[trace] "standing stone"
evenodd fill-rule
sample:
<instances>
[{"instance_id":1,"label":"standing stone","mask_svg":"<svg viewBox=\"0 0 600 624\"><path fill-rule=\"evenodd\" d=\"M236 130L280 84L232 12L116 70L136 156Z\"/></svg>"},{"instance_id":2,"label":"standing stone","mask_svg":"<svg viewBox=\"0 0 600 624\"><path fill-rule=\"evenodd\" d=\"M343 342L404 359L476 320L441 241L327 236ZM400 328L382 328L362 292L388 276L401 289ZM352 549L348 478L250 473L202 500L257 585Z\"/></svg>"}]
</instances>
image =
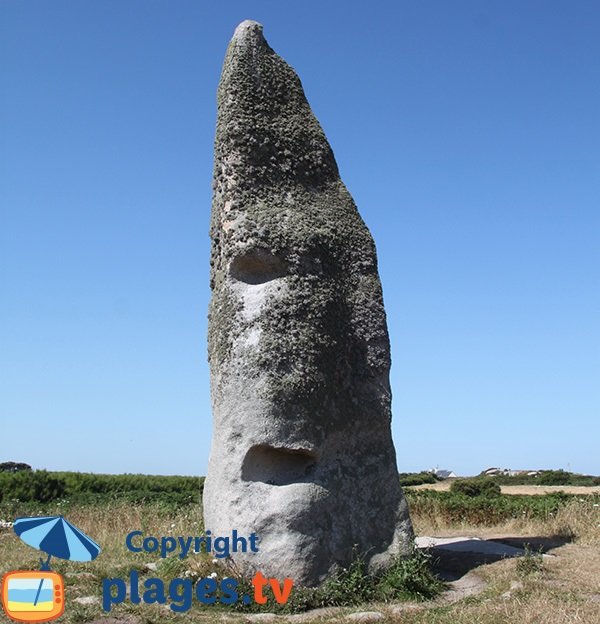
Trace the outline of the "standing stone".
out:
<instances>
[{"instance_id":1,"label":"standing stone","mask_svg":"<svg viewBox=\"0 0 600 624\"><path fill-rule=\"evenodd\" d=\"M258 554L232 554L239 567L313 586L358 554L364 555L372 568L385 565L394 554L406 555L412 550L412 530L406 503L400 489L390 428L389 343L374 242L340 176L330 145L309 106L295 71L267 45L259 23L247 20L238 26L228 48L219 85L212 214L211 299L209 315L209 354L214 430L204 497L205 526L215 535L256 533L260 539Z\"/></svg>"}]
</instances>

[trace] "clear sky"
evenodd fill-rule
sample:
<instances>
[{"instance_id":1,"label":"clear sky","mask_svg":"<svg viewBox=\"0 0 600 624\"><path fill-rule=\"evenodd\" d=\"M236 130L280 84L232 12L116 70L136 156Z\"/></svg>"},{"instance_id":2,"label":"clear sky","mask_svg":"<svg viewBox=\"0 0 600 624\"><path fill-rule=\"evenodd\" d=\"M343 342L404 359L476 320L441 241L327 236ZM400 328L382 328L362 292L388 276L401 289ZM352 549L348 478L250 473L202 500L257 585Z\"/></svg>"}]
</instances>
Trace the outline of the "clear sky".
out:
<instances>
[{"instance_id":1,"label":"clear sky","mask_svg":"<svg viewBox=\"0 0 600 624\"><path fill-rule=\"evenodd\" d=\"M0 5L0 224L0 460L25 461L38 468L107 472L205 474L211 427L206 341L210 203L216 89L226 46L237 23L249 17L263 23L268 42L299 72L308 98L333 147L343 177L377 243L392 346L393 430L401 472L440 466L470 475L490 466L518 468L558 468L600 474L600 3L582 1L296 1L98 0L86 2L3 0Z\"/></svg>"}]
</instances>

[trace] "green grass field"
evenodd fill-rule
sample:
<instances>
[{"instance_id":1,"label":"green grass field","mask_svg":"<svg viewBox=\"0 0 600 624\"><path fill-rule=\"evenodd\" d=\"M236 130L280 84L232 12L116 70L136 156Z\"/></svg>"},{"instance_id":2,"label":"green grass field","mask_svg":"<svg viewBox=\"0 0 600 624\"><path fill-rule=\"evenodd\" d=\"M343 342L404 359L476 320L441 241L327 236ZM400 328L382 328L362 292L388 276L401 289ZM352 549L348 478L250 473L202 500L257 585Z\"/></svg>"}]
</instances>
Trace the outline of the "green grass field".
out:
<instances>
[{"instance_id":1,"label":"green grass field","mask_svg":"<svg viewBox=\"0 0 600 624\"><path fill-rule=\"evenodd\" d=\"M478 567L477 572L487 585L480 595L447 604L438 595L443 586L431 576L430 563L423 556L397 566L385 577L375 578L367 576L359 561L319 590L293 590L291 602L283 609L271 602L263 607L202 606L195 603L187 613L176 613L165 604L132 604L129 600L111 610L110 616L124 622L144 624L164 622L242 621L252 612L300 613L316 608L333 607L331 611L311 611L314 621L341 621L354 611L374 610L383 614L384 621L436 624L539 622L554 624L600 621L600 574L600 496L592 495L583 497L558 494L535 496L469 496L460 493L405 489L417 535L498 535L542 539L555 544L557 556L551 563L535 559L520 566L512 559ZM202 535L203 529L200 500L203 479L188 477L149 477L141 475L88 475L76 473L0 473L0 520L9 522L22 515L63 515L98 542L104 549L96 561L84 564L53 559L53 569L65 576L67 609L59 621L72 624L94 621L107 615L101 607L103 578L128 578L132 569L137 571L140 578L159 577L168 585L173 578L197 580L214 574L219 578L236 573L202 553L181 559L174 557L162 559L154 553L132 553L125 548L125 536L134 529L153 536ZM0 570L39 569L39 552L23 544L9 527L0 528Z\"/></svg>"}]
</instances>

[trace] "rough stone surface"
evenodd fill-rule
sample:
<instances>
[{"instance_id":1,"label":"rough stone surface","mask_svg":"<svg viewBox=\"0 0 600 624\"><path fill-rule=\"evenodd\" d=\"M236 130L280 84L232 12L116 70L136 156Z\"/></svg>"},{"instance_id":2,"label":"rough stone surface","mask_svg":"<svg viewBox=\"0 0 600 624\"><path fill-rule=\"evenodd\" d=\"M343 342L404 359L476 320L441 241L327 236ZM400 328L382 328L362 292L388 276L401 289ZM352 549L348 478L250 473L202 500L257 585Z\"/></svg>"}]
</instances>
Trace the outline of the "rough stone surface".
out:
<instances>
[{"instance_id":1,"label":"rough stone surface","mask_svg":"<svg viewBox=\"0 0 600 624\"><path fill-rule=\"evenodd\" d=\"M85 605L95 604L99 604L101 599L97 596L84 596L82 597L78 597L74 598L74 602Z\"/></svg>"},{"instance_id":2,"label":"rough stone surface","mask_svg":"<svg viewBox=\"0 0 600 624\"><path fill-rule=\"evenodd\" d=\"M375 611L367 611L363 612L356 612L346 616L346 620L353 622L371 622L378 621L384 619L383 613Z\"/></svg>"},{"instance_id":3,"label":"rough stone surface","mask_svg":"<svg viewBox=\"0 0 600 624\"><path fill-rule=\"evenodd\" d=\"M232 555L238 566L314 586L340 566L347 566L355 551L364 554L372 567L385 565L393 555L411 552L413 536L407 506L400 489L390 428L389 342L374 242L341 178L330 146L310 108L296 72L269 47L257 22L245 21L236 30L227 51L219 87L211 227L211 300L209 314L209 354L214 430L204 496L205 527L217 535L256 533L260 539L258 554Z\"/></svg>"}]
</instances>

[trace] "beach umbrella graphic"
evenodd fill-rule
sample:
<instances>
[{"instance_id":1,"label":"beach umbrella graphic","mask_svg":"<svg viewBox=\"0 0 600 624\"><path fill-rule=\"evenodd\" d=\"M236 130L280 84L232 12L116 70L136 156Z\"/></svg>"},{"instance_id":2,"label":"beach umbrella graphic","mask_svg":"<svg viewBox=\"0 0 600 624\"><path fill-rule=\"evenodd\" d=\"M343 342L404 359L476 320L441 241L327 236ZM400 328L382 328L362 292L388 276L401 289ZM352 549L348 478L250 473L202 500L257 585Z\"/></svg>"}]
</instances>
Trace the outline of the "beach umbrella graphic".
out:
<instances>
[{"instance_id":1,"label":"beach umbrella graphic","mask_svg":"<svg viewBox=\"0 0 600 624\"><path fill-rule=\"evenodd\" d=\"M61 516L51 516L47 517L29 517L16 519L13 526L15 532L23 542L49 555L46 560L40 559L41 570L50 570L49 562L52 556L73 561L87 562L96 558L100 552L100 547L89 537ZM42 587L43 579L41 579L34 605L36 604Z\"/></svg>"}]
</instances>

